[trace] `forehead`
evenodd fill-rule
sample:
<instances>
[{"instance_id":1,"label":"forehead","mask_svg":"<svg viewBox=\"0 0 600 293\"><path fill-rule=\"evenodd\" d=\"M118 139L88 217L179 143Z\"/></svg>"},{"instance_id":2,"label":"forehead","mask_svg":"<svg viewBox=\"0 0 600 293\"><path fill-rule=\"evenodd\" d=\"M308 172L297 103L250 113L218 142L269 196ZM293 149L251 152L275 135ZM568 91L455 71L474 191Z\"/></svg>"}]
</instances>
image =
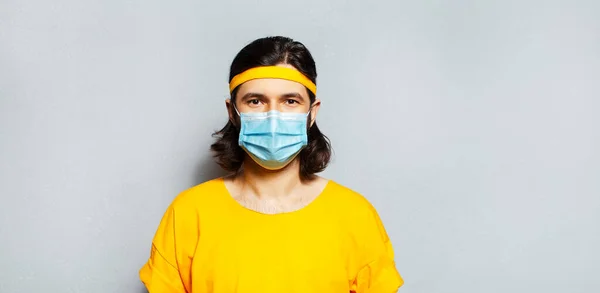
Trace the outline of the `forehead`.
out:
<instances>
[{"instance_id":1,"label":"forehead","mask_svg":"<svg viewBox=\"0 0 600 293\"><path fill-rule=\"evenodd\" d=\"M268 97L276 97L287 94L292 93L298 93L303 97L308 99L308 93L306 88L302 84L292 81L282 79L268 78L262 79L256 79L248 81L241 85L236 96L241 97L248 93L255 93L264 95Z\"/></svg>"}]
</instances>

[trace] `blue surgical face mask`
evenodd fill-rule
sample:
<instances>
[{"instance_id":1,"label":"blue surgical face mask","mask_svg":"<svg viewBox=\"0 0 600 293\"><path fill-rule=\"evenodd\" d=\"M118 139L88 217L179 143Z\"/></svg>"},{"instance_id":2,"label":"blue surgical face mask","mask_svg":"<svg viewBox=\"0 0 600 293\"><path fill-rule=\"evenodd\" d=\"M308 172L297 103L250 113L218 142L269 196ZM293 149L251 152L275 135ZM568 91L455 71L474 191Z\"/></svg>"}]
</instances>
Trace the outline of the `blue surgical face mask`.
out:
<instances>
[{"instance_id":1,"label":"blue surgical face mask","mask_svg":"<svg viewBox=\"0 0 600 293\"><path fill-rule=\"evenodd\" d=\"M241 129L239 135L239 144L250 156L255 162L264 168L271 170L276 170L284 167L295 158L302 149L308 144L307 133L307 119L308 113L284 113L274 110L268 112L252 113L238 113L241 121Z\"/></svg>"}]
</instances>

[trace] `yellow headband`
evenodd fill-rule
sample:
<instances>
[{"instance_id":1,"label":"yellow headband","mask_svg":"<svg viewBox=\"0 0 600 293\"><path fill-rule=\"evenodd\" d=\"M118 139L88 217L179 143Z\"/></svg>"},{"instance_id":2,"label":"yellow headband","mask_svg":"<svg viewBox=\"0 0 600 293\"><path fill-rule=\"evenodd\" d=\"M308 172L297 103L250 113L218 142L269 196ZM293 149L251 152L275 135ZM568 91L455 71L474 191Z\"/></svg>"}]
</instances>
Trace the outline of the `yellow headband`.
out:
<instances>
[{"instance_id":1,"label":"yellow headband","mask_svg":"<svg viewBox=\"0 0 600 293\"><path fill-rule=\"evenodd\" d=\"M309 79L299 71L291 68L279 66L262 66L249 69L233 77L229 86L231 92L238 86L245 82L255 79L270 78L289 80L300 83L309 89L312 93L316 95L316 85Z\"/></svg>"}]
</instances>

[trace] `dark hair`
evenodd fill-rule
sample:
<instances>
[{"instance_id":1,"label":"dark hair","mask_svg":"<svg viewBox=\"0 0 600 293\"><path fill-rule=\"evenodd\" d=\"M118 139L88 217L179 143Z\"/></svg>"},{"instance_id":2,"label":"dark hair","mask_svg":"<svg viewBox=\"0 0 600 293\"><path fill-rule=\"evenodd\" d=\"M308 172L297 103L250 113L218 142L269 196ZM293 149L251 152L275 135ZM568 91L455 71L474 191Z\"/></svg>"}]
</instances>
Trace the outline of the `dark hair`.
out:
<instances>
[{"instance_id":1,"label":"dark hair","mask_svg":"<svg viewBox=\"0 0 600 293\"><path fill-rule=\"evenodd\" d=\"M263 66L271 66L279 64L288 64L294 67L316 84L317 73L314 60L308 49L301 43L286 37L277 36L258 39L243 48L235 57L230 67L229 82L236 75L254 67ZM327 166L331 157L331 147L329 139L321 132L315 122L307 131L308 145L299 153L298 157L300 164L300 176L303 181L312 178L314 174L323 171ZM221 130L217 131L212 136L218 139L211 146L216 162L225 170L231 172L237 172L241 167L246 154L238 144L239 129L229 120ZM239 87L231 92L231 101L235 104L235 98ZM307 89L311 104L315 101L315 95Z\"/></svg>"}]
</instances>

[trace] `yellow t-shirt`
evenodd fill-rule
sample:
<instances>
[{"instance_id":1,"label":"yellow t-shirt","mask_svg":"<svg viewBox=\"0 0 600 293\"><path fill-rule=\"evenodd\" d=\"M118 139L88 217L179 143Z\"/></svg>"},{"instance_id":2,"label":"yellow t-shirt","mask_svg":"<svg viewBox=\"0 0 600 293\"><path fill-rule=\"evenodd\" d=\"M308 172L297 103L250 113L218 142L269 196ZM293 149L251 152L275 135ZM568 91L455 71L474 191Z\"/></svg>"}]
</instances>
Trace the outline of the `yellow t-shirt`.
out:
<instances>
[{"instance_id":1,"label":"yellow t-shirt","mask_svg":"<svg viewBox=\"0 0 600 293\"><path fill-rule=\"evenodd\" d=\"M312 203L297 211L279 214L262 214L243 207L228 192L221 177L199 185L182 192L171 204L161 221L153 241L149 260L140 271L140 277L150 293L347 293L351 291L358 293L394 293L404 282L395 267L392 246L378 214L369 202L359 194L332 181L328 182L322 193Z\"/></svg>"}]
</instances>

